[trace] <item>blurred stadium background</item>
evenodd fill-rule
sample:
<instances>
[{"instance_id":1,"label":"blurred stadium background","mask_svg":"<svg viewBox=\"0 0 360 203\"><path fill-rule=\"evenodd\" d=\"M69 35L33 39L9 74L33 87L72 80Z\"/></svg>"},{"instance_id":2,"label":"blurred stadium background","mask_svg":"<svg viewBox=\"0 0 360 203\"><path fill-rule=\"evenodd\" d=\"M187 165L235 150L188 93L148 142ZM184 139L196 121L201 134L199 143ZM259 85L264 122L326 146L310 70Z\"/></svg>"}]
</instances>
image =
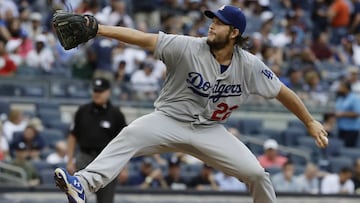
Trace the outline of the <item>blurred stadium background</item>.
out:
<instances>
[{"instance_id":1,"label":"blurred stadium background","mask_svg":"<svg viewBox=\"0 0 360 203\"><path fill-rule=\"evenodd\" d=\"M76 0L72 1L52 0L1 0L0 5L0 117L2 125L8 122L10 113L14 111L20 111L27 122L35 122L41 129L39 133L46 139L46 147L42 149L39 160L29 160L36 169L38 183L29 187L26 170L12 165L14 157L10 142L8 151L1 145L0 154L10 153L0 159L0 202L20 203L43 202L65 202L63 196L55 188L53 181L53 169L66 163L51 164L46 162L46 157L55 151L56 142L65 140L75 112L78 106L89 101L91 93L90 81L95 76L104 76L112 81L112 102L120 107L129 122L153 110L153 102L159 92L165 71L165 66L145 51L125 44L99 37L73 50L66 52L62 49L52 30L51 17L54 10L61 9L81 13L93 13L102 24L127 26L149 32L163 31L168 33L183 34L201 37L206 36L209 20L203 17L201 13L205 8L215 10L224 4L232 4L243 8L248 20L246 34L251 38L246 48L265 62L284 83L299 95L316 118L323 122L325 113L335 113L336 92L339 82L345 80L351 82L353 94L360 95L359 67L360 63L360 2L356 0L145 0ZM322 174L317 177L320 182L326 174L337 174L344 166L353 170L354 180L360 178L354 163L360 156L360 138L354 147L347 147L337 135L335 125L331 130L330 147L326 150L318 150L303 125L274 99L268 101L253 95L238 111L234 112L226 124L229 128L236 129L240 139L258 156L264 152L263 146L265 139L274 139L279 143L279 153L294 162L294 176L299 176L303 174L308 163L314 163ZM175 196L168 190L151 194L134 188L124 191L119 184L117 202L242 202L247 203L252 201L246 194L240 192L236 195L218 192L191 193L178 191ZM285 202L294 203L300 202L317 203L329 202L348 203L358 201L359 185L356 192L345 195L324 195L317 191L315 195L306 192L288 193L280 192L279 203ZM200 167L190 167L185 164L182 168L182 174L190 178L199 173ZM326 14L336 9L345 16L337 22ZM130 176L138 172L139 164L135 161L129 164ZM281 173L281 168L267 168L271 175ZM166 165L161 167L167 173ZM170 155L162 155L165 160Z\"/></svg>"}]
</instances>

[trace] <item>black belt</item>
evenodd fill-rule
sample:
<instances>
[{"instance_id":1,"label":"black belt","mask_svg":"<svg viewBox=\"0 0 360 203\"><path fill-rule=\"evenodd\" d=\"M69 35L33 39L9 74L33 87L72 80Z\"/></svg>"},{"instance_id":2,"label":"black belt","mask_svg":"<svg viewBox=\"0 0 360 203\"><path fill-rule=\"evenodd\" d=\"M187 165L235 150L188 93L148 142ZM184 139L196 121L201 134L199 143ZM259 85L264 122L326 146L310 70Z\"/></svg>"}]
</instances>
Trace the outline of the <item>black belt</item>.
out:
<instances>
[{"instance_id":1,"label":"black belt","mask_svg":"<svg viewBox=\"0 0 360 203\"><path fill-rule=\"evenodd\" d=\"M99 153L103 150L101 149L90 149L82 148L80 149L81 151L82 152L89 155L96 155L101 154Z\"/></svg>"}]
</instances>

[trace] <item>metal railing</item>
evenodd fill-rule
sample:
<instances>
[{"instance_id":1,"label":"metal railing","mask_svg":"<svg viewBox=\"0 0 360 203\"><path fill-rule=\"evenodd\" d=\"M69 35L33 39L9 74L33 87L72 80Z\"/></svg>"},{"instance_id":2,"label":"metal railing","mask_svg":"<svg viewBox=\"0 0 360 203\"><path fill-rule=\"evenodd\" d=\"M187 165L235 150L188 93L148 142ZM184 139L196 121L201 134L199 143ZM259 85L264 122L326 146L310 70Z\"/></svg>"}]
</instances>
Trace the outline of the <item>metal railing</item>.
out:
<instances>
[{"instance_id":1,"label":"metal railing","mask_svg":"<svg viewBox=\"0 0 360 203\"><path fill-rule=\"evenodd\" d=\"M24 169L7 163L1 162L0 163L0 180L6 182L7 186L8 184L12 185L27 186L28 184L27 179L27 175Z\"/></svg>"}]
</instances>

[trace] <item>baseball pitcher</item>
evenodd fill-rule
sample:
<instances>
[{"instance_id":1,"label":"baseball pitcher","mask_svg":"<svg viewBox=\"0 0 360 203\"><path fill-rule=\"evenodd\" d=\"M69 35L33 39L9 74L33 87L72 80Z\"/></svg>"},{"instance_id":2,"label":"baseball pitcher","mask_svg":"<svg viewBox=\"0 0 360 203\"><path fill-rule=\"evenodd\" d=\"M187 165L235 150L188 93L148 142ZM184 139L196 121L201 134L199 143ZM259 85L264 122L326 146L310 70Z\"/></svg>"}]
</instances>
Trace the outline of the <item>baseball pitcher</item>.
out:
<instances>
[{"instance_id":1,"label":"baseball pitcher","mask_svg":"<svg viewBox=\"0 0 360 203\"><path fill-rule=\"evenodd\" d=\"M216 11L204 11L205 15L212 20L207 37L197 38L188 36L167 34L162 32L155 34L146 33L129 28L99 25L94 17L90 15L81 15L57 12L54 16L53 22L60 41L65 49L71 49L97 35L112 38L127 43L139 46L153 52L155 56L164 62L167 68L167 75L160 95L155 102L155 108L154 112L139 118L123 129L85 169L79 171L72 176L64 169L59 168L55 169L55 178L57 186L66 193L70 202L85 202L86 193L95 192L109 183L116 177L124 166L132 157L157 153L180 151L194 156L211 166L246 183L253 198L254 203L275 203L276 199L274 190L269 177L250 150L239 140L225 129L222 125L250 94L260 95L266 98L276 98L303 122L319 147L327 147L327 134L322 125L312 117L302 102L293 91L284 86L269 68L255 56L243 50L241 46L244 42L243 34L246 26L246 19L243 13L239 8L232 6L224 6Z\"/></svg>"}]
</instances>

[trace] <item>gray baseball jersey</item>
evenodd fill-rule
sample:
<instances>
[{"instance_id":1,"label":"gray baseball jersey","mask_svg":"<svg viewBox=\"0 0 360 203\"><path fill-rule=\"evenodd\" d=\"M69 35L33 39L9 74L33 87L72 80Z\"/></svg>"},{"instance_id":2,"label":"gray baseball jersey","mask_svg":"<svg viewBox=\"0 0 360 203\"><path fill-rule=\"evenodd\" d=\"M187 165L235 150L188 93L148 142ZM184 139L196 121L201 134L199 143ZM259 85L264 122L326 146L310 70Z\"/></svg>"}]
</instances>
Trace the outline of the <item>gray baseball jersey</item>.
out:
<instances>
[{"instance_id":1,"label":"gray baseball jersey","mask_svg":"<svg viewBox=\"0 0 360 203\"><path fill-rule=\"evenodd\" d=\"M220 72L220 65L211 53L210 49L206 42L206 38L197 38L179 35L170 35L160 32L155 55L167 65L167 78L164 83L161 93L155 104L156 109L164 112L168 115L178 120L206 124L217 122L225 122L230 115L232 111L236 110L243 101L251 94L257 94L269 98L275 97L278 93L281 86L281 82L267 66L255 56L242 49L237 46L234 47L234 54L229 68L223 73Z\"/></svg>"}]
</instances>

